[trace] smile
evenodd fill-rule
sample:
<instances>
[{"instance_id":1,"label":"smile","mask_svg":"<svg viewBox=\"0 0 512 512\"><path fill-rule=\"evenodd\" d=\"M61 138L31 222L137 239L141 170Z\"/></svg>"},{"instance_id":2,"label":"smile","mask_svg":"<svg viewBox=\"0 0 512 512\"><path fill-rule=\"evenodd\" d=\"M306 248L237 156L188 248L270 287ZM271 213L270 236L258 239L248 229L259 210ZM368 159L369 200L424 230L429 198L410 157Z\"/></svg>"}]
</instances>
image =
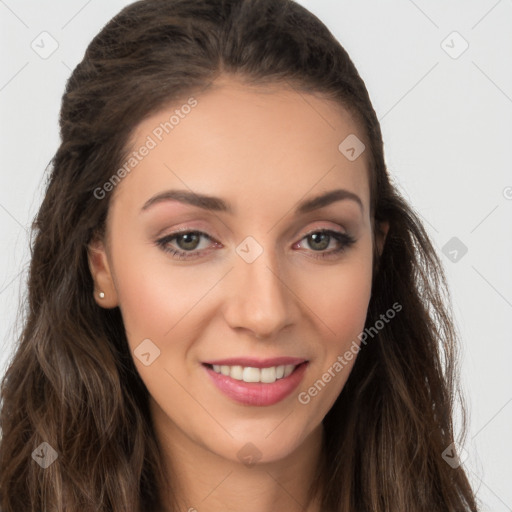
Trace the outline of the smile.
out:
<instances>
[{"instance_id":1,"label":"smile","mask_svg":"<svg viewBox=\"0 0 512 512\"><path fill-rule=\"evenodd\" d=\"M270 361L228 360L202 364L215 387L229 398L241 404L255 406L268 406L279 402L291 394L301 382L308 365L308 361L296 358L281 358ZM216 364L221 362L226 364Z\"/></svg>"},{"instance_id":2,"label":"smile","mask_svg":"<svg viewBox=\"0 0 512 512\"><path fill-rule=\"evenodd\" d=\"M212 368L216 373L231 377L233 379L250 383L258 382L267 383L272 383L280 379L287 377L295 370L298 365L282 365L263 368L257 368L249 366L245 367L237 365L236 366L220 365L212 365Z\"/></svg>"}]
</instances>

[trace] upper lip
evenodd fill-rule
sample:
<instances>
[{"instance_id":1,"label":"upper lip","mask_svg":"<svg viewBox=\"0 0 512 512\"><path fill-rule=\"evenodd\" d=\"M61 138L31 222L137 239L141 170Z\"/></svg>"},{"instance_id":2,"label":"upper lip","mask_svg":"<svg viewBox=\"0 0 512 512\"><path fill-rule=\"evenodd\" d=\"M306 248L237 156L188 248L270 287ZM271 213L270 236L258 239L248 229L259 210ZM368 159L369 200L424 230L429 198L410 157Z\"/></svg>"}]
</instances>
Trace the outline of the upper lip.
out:
<instances>
[{"instance_id":1,"label":"upper lip","mask_svg":"<svg viewBox=\"0 0 512 512\"><path fill-rule=\"evenodd\" d=\"M307 360L303 358L282 356L274 358L260 359L249 357L236 357L224 359L204 361L203 364L224 366L238 366L258 368L263 368L284 365L298 365L307 361Z\"/></svg>"}]
</instances>

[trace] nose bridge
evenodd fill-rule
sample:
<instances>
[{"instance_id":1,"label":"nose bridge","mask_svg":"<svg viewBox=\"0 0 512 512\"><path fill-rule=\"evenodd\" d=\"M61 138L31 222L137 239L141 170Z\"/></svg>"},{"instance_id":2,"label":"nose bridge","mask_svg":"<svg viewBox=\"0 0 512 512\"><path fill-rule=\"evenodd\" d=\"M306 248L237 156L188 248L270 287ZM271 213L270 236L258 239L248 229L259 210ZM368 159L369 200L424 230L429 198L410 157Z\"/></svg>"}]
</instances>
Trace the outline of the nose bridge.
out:
<instances>
[{"instance_id":1,"label":"nose bridge","mask_svg":"<svg viewBox=\"0 0 512 512\"><path fill-rule=\"evenodd\" d=\"M255 244L253 240L248 240L245 245L243 241L237 249L237 254L235 262L235 270L232 274L233 292L226 310L226 319L232 328L246 329L259 337L269 337L293 321L292 315L294 310L293 297L285 284L284 276L280 275L278 258L272 248L265 248ZM259 252L259 254L252 262L251 258Z\"/></svg>"}]
</instances>

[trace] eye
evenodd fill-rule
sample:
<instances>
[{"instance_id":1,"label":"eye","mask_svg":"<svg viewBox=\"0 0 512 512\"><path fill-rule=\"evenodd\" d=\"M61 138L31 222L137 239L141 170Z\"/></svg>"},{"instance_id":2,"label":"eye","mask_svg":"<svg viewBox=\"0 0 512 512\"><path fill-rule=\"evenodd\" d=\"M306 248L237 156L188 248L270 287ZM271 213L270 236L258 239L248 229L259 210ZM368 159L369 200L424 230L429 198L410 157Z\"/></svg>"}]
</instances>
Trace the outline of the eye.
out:
<instances>
[{"instance_id":1,"label":"eye","mask_svg":"<svg viewBox=\"0 0 512 512\"><path fill-rule=\"evenodd\" d=\"M183 231L178 233L173 233L161 238L156 241L156 245L179 260L193 259L201 256L208 250L208 246L200 248L202 238L213 242L212 247L221 247L221 244L217 242L207 234L199 231ZM309 233L293 246L295 248L299 246L303 240L306 240L313 253L311 257L318 258L325 258L334 257L343 252L357 241L348 234L331 230L324 229L314 231ZM331 245L335 247L329 251L326 251Z\"/></svg>"},{"instance_id":2,"label":"eye","mask_svg":"<svg viewBox=\"0 0 512 512\"><path fill-rule=\"evenodd\" d=\"M350 246L354 244L356 240L348 234L332 230L323 229L314 231L303 237L299 243L303 240L306 240L308 244L317 254L311 254L315 258L327 258L334 257L347 250ZM324 251L334 243L335 248L329 251Z\"/></svg>"},{"instance_id":3,"label":"eye","mask_svg":"<svg viewBox=\"0 0 512 512\"><path fill-rule=\"evenodd\" d=\"M156 243L161 249L170 254L177 259L181 260L195 258L202 255L206 249L205 248L197 250L200 244L201 238L213 241L215 245L219 246L218 242L214 241L210 236L205 233L198 231L185 231L183 232L170 234L156 241ZM177 248L170 243L174 240L176 240Z\"/></svg>"}]
</instances>

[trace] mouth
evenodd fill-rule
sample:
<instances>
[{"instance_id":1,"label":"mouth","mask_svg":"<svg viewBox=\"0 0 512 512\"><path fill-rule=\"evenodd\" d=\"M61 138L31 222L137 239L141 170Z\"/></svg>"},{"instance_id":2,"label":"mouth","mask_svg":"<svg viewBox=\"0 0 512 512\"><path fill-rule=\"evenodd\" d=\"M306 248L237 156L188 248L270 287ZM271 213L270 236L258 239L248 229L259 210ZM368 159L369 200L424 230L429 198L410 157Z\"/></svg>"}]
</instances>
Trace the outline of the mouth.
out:
<instances>
[{"instance_id":1,"label":"mouth","mask_svg":"<svg viewBox=\"0 0 512 512\"><path fill-rule=\"evenodd\" d=\"M284 399L298 386L303 377L309 361L297 358L277 358L272 360L252 360L244 359L216 361L202 363L214 385L227 397L241 404L257 406L272 405Z\"/></svg>"},{"instance_id":2,"label":"mouth","mask_svg":"<svg viewBox=\"0 0 512 512\"><path fill-rule=\"evenodd\" d=\"M287 377L295 371L299 365L292 365L292 364L273 366L260 368L248 366L234 365L213 365L206 363L205 366L220 375L227 376L235 380L242 381L246 383L255 383L259 382L268 384L276 382L276 381ZM300 364L306 364L304 362Z\"/></svg>"}]
</instances>

